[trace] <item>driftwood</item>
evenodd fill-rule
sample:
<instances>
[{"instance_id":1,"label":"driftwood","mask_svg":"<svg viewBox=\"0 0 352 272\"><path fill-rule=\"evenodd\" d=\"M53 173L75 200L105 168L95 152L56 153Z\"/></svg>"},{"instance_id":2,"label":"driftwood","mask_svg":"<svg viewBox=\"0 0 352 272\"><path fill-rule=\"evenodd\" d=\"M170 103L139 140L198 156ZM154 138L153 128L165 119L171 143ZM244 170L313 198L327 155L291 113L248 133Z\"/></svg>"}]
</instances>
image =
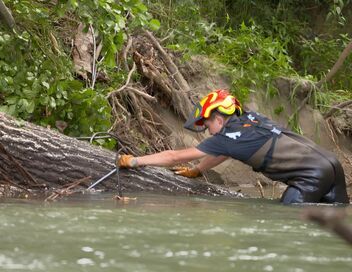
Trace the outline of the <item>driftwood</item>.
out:
<instances>
[{"instance_id":1,"label":"driftwood","mask_svg":"<svg viewBox=\"0 0 352 272\"><path fill-rule=\"evenodd\" d=\"M318 224L322 227L326 228L328 230L333 232L348 243L352 245L352 226L345 222L346 215L346 211L332 208L307 208L302 213L302 218L313 222Z\"/></svg>"},{"instance_id":2,"label":"driftwood","mask_svg":"<svg viewBox=\"0 0 352 272\"><path fill-rule=\"evenodd\" d=\"M15 119L0 112L0 142L3 149L0 153L0 184L16 184L18 188L34 189L42 186L50 189L68 187L73 181L91 177L92 182L100 178L110 171L115 167L115 153L111 151L92 145L87 142L68 137L58 132L41 127L25 122L20 122ZM136 169L120 169L120 180L123 192L156 192L176 194L222 195L237 197L240 194L200 180L192 180L175 175L166 168L144 167ZM112 191L116 190L117 177L113 176L97 186L97 188ZM81 184L82 188L86 188L91 184ZM23 167L23 171L18 170Z\"/></svg>"}]
</instances>

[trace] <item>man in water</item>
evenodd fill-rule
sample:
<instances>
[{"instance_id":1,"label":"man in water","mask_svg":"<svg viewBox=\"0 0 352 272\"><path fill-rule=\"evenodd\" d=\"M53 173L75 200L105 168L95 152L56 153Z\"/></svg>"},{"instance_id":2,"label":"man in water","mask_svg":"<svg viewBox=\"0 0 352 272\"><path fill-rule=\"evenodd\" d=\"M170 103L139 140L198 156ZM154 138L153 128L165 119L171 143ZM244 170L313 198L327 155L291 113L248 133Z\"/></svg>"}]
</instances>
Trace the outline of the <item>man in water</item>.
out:
<instances>
[{"instance_id":1,"label":"man in water","mask_svg":"<svg viewBox=\"0 0 352 272\"><path fill-rule=\"evenodd\" d=\"M198 177L203 172L221 163L230 157L251 166L254 171L261 172L270 179L286 183L288 186L281 198L281 202L286 204L295 203L349 203L346 187L344 172L342 166L333 154L325 150L306 138L280 126L274 122L256 112L244 111L238 100L227 91L223 90L215 90L203 98L196 104L192 113L184 125L186 129L198 132L208 130L212 136L206 139L195 147L179 150L170 150L135 158L131 155L124 155L120 156L117 163L121 168L129 168L149 165L154 166L172 166L177 164L189 162L193 160L202 159L195 167L182 167L175 173L190 178Z\"/></svg>"}]
</instances>

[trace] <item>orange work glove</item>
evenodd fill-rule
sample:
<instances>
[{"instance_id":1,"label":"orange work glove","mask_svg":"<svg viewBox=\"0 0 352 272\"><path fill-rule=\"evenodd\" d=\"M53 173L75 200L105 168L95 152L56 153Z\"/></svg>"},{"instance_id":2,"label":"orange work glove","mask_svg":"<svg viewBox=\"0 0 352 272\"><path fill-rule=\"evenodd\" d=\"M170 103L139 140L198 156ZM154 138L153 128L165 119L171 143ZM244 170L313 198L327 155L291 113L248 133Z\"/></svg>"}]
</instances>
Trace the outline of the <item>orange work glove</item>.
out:
<instances>
[{"instance_id":1,"label":"orange work glove","mask_svg":"<svg viewBox=\"0 0 352 272\"><path fill-rule=\"evenodd\" d=\"M131 155L119 155L116 164L121 168L133 168L138 167L138 163L135 157Z\"/></svg>"},{"instance_id":2,"label":"orange work glove","mask_svg":"<svg viewBox=\"0 0 352 272\"><path fill-rule=\"evenodd\" d=\"M180 166L178 167L173 167L171 170L175 172L176 175L179 175L190 178L195 178L201 176L201 174L200 170L196 167L190 168L192 167L184 167Z\"/></svg>"}]
</instances>

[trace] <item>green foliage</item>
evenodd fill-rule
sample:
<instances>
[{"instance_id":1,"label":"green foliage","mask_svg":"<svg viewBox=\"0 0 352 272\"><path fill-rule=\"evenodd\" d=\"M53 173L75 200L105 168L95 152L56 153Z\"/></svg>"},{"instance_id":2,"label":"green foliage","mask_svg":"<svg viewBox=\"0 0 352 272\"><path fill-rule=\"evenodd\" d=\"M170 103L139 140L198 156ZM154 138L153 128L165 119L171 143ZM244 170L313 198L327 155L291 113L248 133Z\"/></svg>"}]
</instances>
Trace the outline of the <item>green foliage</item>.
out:
<instances>
[{"instance_id":1,"label":"green foliage","mask_svg":"<svg viewBox=\"0 0 352 272\"><path fill-rule=\"evenodd\" d=\"M329 22L336 23L341 26L344 26L346 23L346 19L343 13L343 9L350 3L350 0L333 0L331 4L330 5L330 9L328 13L326 18Z\"/></svg>"},{"instance_id":2,"label":"green foliage","mask_svg":"<svg viewBox=\"0 0 352 272\"><path fill-rule=\"evenodd\" d=\"M279 106L274 109L274 113L277 115L280 115L283 111L284 113L284 107L281 105Z\"/></svg>"},{"instance_id":3,"label":"green foliage","mask_svg":"<svg viewBox=\"0 0 352 272\"><path fill-rule=\"evenodd\" d=\"M69 11L74 12L82 22L83 21L87 26L92 25L96 31L100 34L100 37L103 41L103 52L105 64L111 67L115 67L115 55L122 46L126 38L126 33L127 27L131 32L134 28L142 26L149 27L156 30L160 24L157 20L151 18L151 17L147 12L147 7L143 4L141 0L124 0L120 1L106 0L60 0L56 8L56 12L61 16L65 15Z\"/></svg>"},{"instance_id":4,"label":"green foliage","mask_svg":"<svg viewBox=\"0 0 352 272\"><path fill-rule=\"evenodd\" d=\"M190 54L206 54L221 61L227 67L224 71L232 80L232 89L240 98L244 98L257 87L263 88L270 97L276 94L275 88L271 83L274 78L281 75L305 78L318 82L330 70L345 47L351 40L349 22L352 18L352 1L346 0L320 1L316 0L300 1L296 0L278 1L265 0L261 1L229 0L220 1L204 0L186 0L180 1L152 0L151 12L163 22L160 30L161 36L168 36L169 47L175 50L182 50L186 57ZM340 70L328 84L323 87L330 92L314 92L311 96L310 103L322 109L334 99L340 101L344 98L338 90L350 90L352 85L352 56L349 56Z\"/></svg>"},{"instance_id":5,"label":"green foliage","mask_svg":"<svg viewBox=\"0 0 352 272\"><path fill-rule=\"evenodd\" d=\"M278 40L270 36L266 36L261 27L257 25L253 22L248 26L243 22L238 29L226 28L220 28L213 24L199 23L197 28L192 34L194 38L176 46L170 46L174 48L182 49L191 53L198 53L205 54L214 58L226 65L227 69L222 71L232 79L232 89L237 96L241 99L247 98L249 93L258 87L266 89L271 92L273 92L274 87L271 83L273 79L281 75L293 74L294 72L291 66L291 60L283 44Z\"/></svg>"},{"instance_id":6,"label":"green foliage","mask_svg":"<svg viewBox=\"0 0 352 272\"><path fill-rule=\"evenodd\" d=\"M309 74L316 75L316 77L321 78L325 77L325 75L332 67L337 60L339 56L343 50L352 39L345 34L341 34L336 38L329 37L331 38L316 37L311 40L305 40L303 41L300 53L301 64L305 74ZM344 65L339 72L334 78L333 82L328 84L330 88L343 89L352 89L352 81L351 77L352 69L352 56L349 56L345 62Z\"/></svg>"},{"instance_id":7,"label":"green foliage","mask_svg":"<svg viewBox=\"0 0 352 272\"><path fill-rule=\"evenodd\" d=\"M216 44L210 44L207 48L213 51L213 55L217 51L218 59L232 67L231 72L233 80L233 86L234 90L248 90L244 93L245 97L252 89L262 88L270 90L274 87L269 83L280 75L294 73L290 66L291 61L285 49L281 43L274 38L264 36L261 29L254 24L246 26L243 22L238 30L228 32L227 38L219 40Z\"/></svg>"},{"instance_id":8,"label":"green foliage","mask_svg":"<svg viewBox=\"0 0 352 272\"><path fill-rule=\"evenodd\" d=\"M2 109L13 115L26 119L36 114L40 116L40 112L46 107L51 109L56 107L56 105L62 105L67 97L67 90L55 90L56 84L61 81L70 78L70 70L71 64L63 57L50 58L46 54L33 44L33 37L26 31L21 32L16 35L10 35L0 31L0 71L1 75L0 82L0 86L3 96L3 105Z\"/></svg>"},{"instance_id":9,"label":"green foliage","mask_svg":"<svg viewBox=\"0 0 352 272\"><path fill-rule=\"evenodd\" d=\"M72 78L71 69L72 64L64 57L48 58L42 51L38 51L30 42L23 39L26 33L21 33L21 39L20 37L0 32L0 71L1 75L0 82L0 88L2 92L1 110L22 119L34 121L44 126L49 125L55 127L55 121L60 120L65 120L69 125L67 129L69 133L79 135L80 133L91 134L93 130L105 130L109 128L110 110L104 95L97 91L86 89L81 82Z\"/></svg>"},{"instance_id":10,"label":"green foliage","mask_svg":"<svg viewBox=\"0 0 352 272\"><path fill-rule=\"evenodd\" d=\"M217 1L207 0L146 0L64 0L52 1L30 0L5 0L5 4L10 8L17 24L16 31L12 34L0 29L0 109L18 117L47 126L55 127L55 122L60 120L69 124L64 132L73 135L89 135L94 132L107 130L110 126L110 109L106 96L110 89L120 84L125 78L124 74L116 71L115 57L130 33L139 27L147 27L153 30L158 30L161 37L167 37L168 47L177 50L183 50L186 58L192 54L205 54L225 64L224 72L232 79L232 89L241 100L245 99L249 93L260 88L266 90L266 95L272 97L277 93L271 81L281 75L289 76L293 74L316 81L322 78L331 68L351 38L348 34L351 16L351 0L320 1L316 0L300 1L296 0L260 1L230 0ZM97 82L94 90L87 88L75 75L70 57L71 48L66 40L72 40L72 32L80 22L85 23L86 29L92 26L99 37L98 42L103 41L102 57L99 61L99 68L105 71L110 79L109 86ZM352 56L345 61L343 68L326 87L336 91L327 93L315 92L311 94L311 103L322 109L333 100L339 101L346 98L352 85ZM317 20L323 18L323 26L316 25ZM278 107L275 111L279 115L284 109ZM148 13L146 4L152 13L153 17ZM323 28L324 34L318 31ZM295 122L295 117L290 121Z\"/></svg>"},{"instance_id":11,"label":"green foliage","mask_svg":"<svg viewBox=\"0 0 352 272\"><path fill-rule=\"evenodd\" d=\"M74 92L70 93L68 99L69 103L66 104L65 107L58 107L58 112L60 112L60 117L63 119L69 119L70 121L68 127L71 136L90 135L97 131L107 131L111 126L110 122L111 118L110 112L111 110L106 98L106 93L100 91L96 91L89 89L80 88L79 91Z\"/></svg>"},{"instance_id":12,"label":"green foliage","mask_svg":"<svg viewBox=\"0 0 352 272\"><path fill-rule=\"evenodd\" d=\"M95 90L87 88L84 83L76 78L70 56L70 49L65 47L60 37L72 39L72 34L75 30L79 22L86 23L86 28L92 26L103 42L103 61L100 68L108 73L110 79L109 86L117 86L124 77L123 73L117 74L115 68L115 54L121 48L128 33L141 26L148 27L155 30L159 28L160 22L149 15L146 7L141 0L126 0L122 1L104 0L59 0L57 4L50 1L14 0L5 2L14 16L17 26L15 32L11 33L0 30L0 110L8 113L14 116L46 126L50 126L54 128L57 121L63 121L68 125L64 132L72 136L89 135L97 131L107 131L111 125L110 107L106 96L111 89L103 84L97 84ZM72 33L66 33L66 24L71 24L68 28ZM103 145L111 145L111 141L106 140Z\"/></svg>"},{"instance_id":13,"label":"green foliage","mask_svg":"<svg viewBox=\"0 0 352 272\"><path fill-rule=\"evenodd\" d=\"M205 0L201 1L184 0L173 4L172 8L164 1L154 1L154 8L150 8L154 16L159 16L161 22L163 17L168 18L168 24L161 27L161 35L169 35L169 48L184 51L186 59L189 54L204 54L212 57L225 64L227 68L223 72L231 78L233 92L242 100L248 97L248 94L258 87L271 91L275 88L271 83L273 79L280 75L286 75L294 73L291 67L292 61L287 52L288 44L288 37L293 31L289 30L275 18L277 22L276 28L265 29L250 19L243 17L251 8L254 1L222 1L218 2ZM258 1L255 8L268 14L271 9L267 7L263 9L263 3ZM265 21L272 22L272 17L264 17ZM275 30L282 36L274 36ZM300 27L296 23L294 32ZM164 9L165 15L158 11ZM172 27L171 35L168 27ZM238 10L240 6L240 12L233 12ZM238 4L233 6L233 2Z\"/></svg>"}]
</instances>

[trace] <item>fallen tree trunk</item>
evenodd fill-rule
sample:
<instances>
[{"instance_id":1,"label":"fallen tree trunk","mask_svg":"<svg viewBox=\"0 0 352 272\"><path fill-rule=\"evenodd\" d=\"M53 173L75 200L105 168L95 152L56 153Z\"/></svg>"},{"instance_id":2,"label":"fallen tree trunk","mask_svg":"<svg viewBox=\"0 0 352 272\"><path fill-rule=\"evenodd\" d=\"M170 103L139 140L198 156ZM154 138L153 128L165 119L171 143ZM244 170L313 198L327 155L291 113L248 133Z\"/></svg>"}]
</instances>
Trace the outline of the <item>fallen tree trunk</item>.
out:
<instances>
[{"instance_id":1,"label":"fallen tree trunk","mask_svg":"<svg viewBox=\"0 0 352 272\"><path fill-rule=\"evenodd\" d=\"M116 153L64 135L54 131L25 122L21 122L0 112L0 150L0 183L13 184L29 189L44 185L50 189L66 185L75 180L91 177L91 181L85 187L103 176L114 168L115 154ZM123 192L139 192L143 191L182 194L214 195L239 196L239 194L226 189L203 181L191 180L175 175L170 171L163 168L146 167L137 169L120 169L120 180ZM116 189L116 175L101 183L98 187L112 191Z\"/></svg>"}]
</instances>

